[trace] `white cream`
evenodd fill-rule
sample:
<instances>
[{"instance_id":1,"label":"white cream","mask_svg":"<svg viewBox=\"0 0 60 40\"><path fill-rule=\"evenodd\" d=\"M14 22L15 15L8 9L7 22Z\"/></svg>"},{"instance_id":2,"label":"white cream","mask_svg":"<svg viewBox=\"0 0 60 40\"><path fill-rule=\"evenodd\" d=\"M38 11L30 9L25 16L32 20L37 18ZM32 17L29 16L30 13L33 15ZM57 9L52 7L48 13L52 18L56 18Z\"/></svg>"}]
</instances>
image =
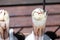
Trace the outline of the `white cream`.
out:
<instances>
[{"instance_id":1,"label":"white cream","mask_svg":"<svg viewBox=\"0 0 60 40\"><path fill-rule=\"evenodd\" d=\"M4 10L0 10L0 20L5 20L5 21L9 19L9 17L8 12Z\"/></svg>"},{"instance_id":2,"label":"white cream","mask_svg":"<svg viewBox=\"0 0 60 40\"><path fill-rule=\"evenodd\" d=\"M47 13L42 10L44 9L38 8L34 10L33 10L32 14L32 18L33 24L37 27L44 25L45 25L47 16L46 14ZM39 15L39 13L40 13L40 14Z\"/></svg>"},{"instance_id":3,"label":"white cream","mask_svg":"<svg viewBox=\"0 0 60 40\"><path fill-rule=\"evenodd\" d=\"M0 20L3 20L4 14L4 10L0 10Z\"/></svg>"}]
</instances>

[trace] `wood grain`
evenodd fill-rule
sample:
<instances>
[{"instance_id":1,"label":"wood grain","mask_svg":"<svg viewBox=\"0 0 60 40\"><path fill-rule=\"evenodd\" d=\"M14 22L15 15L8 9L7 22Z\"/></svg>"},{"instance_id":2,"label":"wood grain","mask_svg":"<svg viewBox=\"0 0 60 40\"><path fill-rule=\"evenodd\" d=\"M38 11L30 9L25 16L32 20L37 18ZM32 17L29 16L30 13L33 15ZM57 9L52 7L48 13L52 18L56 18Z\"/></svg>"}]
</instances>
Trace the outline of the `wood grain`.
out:
<instances>
[{"instance_id":1,"label":"wood grain","mask_svg":"<svg viewBox=\"0 0 60 40\"><path fill-rule=\"evenodd\" d=\"M39 5L35 6L20 6L8 7L0 7L0 9L4 9L8 11L10 16L14 16L13 15L15 16L16 15L21 15L19 16L24 15L31 15L32 11L36 8L43 8L42 5ZM56 15L54 14L59 15L60 13L60 5L46 5L46 10L49 12L47 14L51 15L50 14Z\"/></svg>"},{"instance_id":2,"label":"wood grain","mask_svg":"<svg viewBox=\"0 0 60 40\"><path fill-rule=\"evenodd\" d=\"M27 17L18 17L10 18L10 25L11 27L18 26L23 26L27 27L28 26L32 26L32 21L31 16ZM49 16L47 17L47 21L46 25L60 25L60 15L55 15L53 16Z\"/></svg>"}]
</instances>

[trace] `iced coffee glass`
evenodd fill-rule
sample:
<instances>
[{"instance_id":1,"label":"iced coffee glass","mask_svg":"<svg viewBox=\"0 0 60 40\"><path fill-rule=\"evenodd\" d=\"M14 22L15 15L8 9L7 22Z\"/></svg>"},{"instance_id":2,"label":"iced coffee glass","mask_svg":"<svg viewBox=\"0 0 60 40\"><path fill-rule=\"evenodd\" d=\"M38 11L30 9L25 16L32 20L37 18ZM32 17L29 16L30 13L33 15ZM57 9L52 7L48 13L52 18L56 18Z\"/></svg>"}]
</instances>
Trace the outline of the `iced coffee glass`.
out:
<instances>
[{"instance_id":1,"label":"iced coffee glass","mask_svg":"<svg viewBox=\"0 0 60 40\"><path fill-rule=\"evenodd\" d=\"M5 39L8 38L8 34L9 28L9 16L7 11L2 9L0 11L0 33L1 39Z\"/></svg>"},{"instance_id":2,"label":"iced coffee glass","mask_svg":"<svg viewBox=\"0 0 60 40\"><path fill-rule=\"evenodd\" d=\"M37 37L37 39L35 40L39 40L39 36L41 39L44 34L46 22L47 16L45 11L44 13L44 10L40 8L36 8L36 9L32 11L32 17L33 29L35 37Z\"/></svg>"}]
</instances>

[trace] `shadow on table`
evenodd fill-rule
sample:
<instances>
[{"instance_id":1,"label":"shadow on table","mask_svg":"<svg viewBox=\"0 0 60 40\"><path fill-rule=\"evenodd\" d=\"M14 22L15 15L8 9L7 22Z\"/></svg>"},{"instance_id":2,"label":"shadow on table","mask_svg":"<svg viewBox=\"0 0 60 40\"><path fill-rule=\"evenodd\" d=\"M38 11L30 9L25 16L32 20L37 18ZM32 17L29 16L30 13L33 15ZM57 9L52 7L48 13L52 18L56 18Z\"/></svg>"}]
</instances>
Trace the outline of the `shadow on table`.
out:
<instances>
[{"instance_id":1,"label":"shadow on table","mask_svg":"<svg viewBox=\"0 0 60 40\"><path fill-rule=\"evenodd\" d=\"M45 34L49 36L52 40L59 39L60 37L60 36L57 36L56 32L60 29L60 25L54 32L50 31L47 31Z\"/></svg>"},{"instance_id":2,"label":"shadow on table","mask_svg":"<svg viewBox=\"0 0 60 40\"><path fill-rule=\"evenodd\" d=\"M16 33L14 33L14 36L19 40L25 40L25 35L20 31L24 28L22 28Z\"/></svg>"}]
</instances>

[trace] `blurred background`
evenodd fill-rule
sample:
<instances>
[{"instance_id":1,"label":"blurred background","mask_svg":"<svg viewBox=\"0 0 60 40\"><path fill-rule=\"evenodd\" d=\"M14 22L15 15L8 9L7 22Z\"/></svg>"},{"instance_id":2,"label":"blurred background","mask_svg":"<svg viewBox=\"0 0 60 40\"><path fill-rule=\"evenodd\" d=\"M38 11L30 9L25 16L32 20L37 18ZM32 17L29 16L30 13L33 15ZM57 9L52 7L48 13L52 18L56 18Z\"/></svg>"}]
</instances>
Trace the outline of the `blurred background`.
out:
<instances>
[{"instance_id":1,"label":"blurred background","mask_svg":"<svg viewBox=\"0 0 60 40\"><path fill-rule=\"evenodd\" d=\"M10 28L13 28L15 32L17 32L21 29L23 29L19 32L21 32L25 35L27 36L27 35L31 33L32 29L32 23L31 16L31 12L36 8L43 8L43 0L0 0L0 9L4 9L8 11L9 12L10 20ZM60 40L60 0L44 0L46 1L45 6L46 11L47 9L47 13L48 17L47 20L45 33L53 39L54 40ZM54 34L54 35L53 36L53 34ZM51 36L52 36L53 37L51 37Z\"/></svg>"}]
</instances>

